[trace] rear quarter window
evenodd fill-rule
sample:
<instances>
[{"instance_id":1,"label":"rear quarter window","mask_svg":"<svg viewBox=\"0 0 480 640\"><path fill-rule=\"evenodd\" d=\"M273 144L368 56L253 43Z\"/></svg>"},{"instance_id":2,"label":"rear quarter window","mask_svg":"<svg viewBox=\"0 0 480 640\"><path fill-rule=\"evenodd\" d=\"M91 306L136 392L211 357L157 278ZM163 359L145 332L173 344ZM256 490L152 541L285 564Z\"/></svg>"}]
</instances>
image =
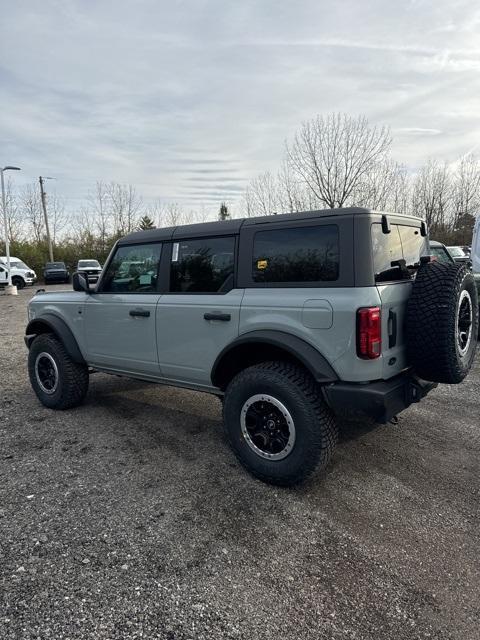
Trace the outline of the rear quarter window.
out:
<instances>
[{"instance_id":1,"label":"rear quarter window","mask_svg":"<svg viewBox=\"0 0 480 640\"><path fill-rule=\"evenodd\" d=\"M253 281L257 283L296 283L334 281L338 279L339 271L339 234L337 225L318 225L310 227L291 227L257 232L254 236L252 274Z\"/></svg>"}]
</instances>

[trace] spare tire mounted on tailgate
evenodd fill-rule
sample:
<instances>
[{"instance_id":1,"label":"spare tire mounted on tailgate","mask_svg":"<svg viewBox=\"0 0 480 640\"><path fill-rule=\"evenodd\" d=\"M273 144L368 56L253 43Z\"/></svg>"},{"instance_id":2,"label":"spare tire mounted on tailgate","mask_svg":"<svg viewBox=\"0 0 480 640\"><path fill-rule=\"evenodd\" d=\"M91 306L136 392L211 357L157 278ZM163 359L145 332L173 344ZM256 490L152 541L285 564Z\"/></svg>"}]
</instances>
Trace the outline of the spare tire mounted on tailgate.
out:
<instances>
[{"instance_id":1,"label":"spare tire mounted on tailgate","mask_svg":"<svg viewBox=\"0 0 480 640\"><path fill-rule=\"evenodd\" d=\"M477 340L479 315L478 310L478 298L474 279L464 265L431 262L421 265L417 273L407 311L407 356L417 375L426 380L442 383L460 383L465 377L470 369L474 359Z\"/></svg>"}]
</instances>

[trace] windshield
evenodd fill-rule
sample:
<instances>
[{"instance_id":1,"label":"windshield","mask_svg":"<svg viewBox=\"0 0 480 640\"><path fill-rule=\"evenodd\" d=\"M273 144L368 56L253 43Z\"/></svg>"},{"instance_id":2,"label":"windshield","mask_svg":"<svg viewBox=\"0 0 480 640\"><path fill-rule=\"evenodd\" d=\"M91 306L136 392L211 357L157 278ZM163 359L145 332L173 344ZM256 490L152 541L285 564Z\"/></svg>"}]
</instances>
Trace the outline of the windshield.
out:
<instances>
[{"instance_id":1,"label":"windshield","mask_svg":"<svg viewBox=\"0 0 480 640\"><path fill-rule=\"evenodd\" d=\"M47 269L65 269L65 264L62 262L53 262L51 263L47 263L46 266Z\"/></svg>"},{"instance_id":2,"label":"windshield","mask_svg":"<svg viewBox=\"0 0 480 640\"><path fill-rule=\"evenodd\" d=\"M78 266L80 268L86 268L84 267L91 268L100 268L100 265L98 261L94 260L83 260L79 261Z\"/></svg>"},{"instance_id":3,"label":"windshield","mask_svg":"<svg viewBox=\"0 0 480 640\"><path fill-rule=\"evenodd\" d=\"M459 247L453 246L455 247L448 247L448 250L450 254L454 257L465 257L465 254L463 250Z\"/></svg>"},{"instance_id":4,"label":"windshield","mask_svg":"<svg viewBox=\"0 0 480 640\"><path fill-rule=\"evenodd\" d=\"M12 268L28 270L29 268L26 264L19 260L12 260L11 259L10 264Z\"/></svg>"},{"instance_id":5,"label":"windshield","mask_svg":"<svg viewBox=\"0 0 480 640\"><path fill-rule=\"evenodd\" d=\"M437 258L438 261L444 263L452 263L453 261L445 247L441 246L430 246L430 253Z\"/></svg>"}]
</instances>

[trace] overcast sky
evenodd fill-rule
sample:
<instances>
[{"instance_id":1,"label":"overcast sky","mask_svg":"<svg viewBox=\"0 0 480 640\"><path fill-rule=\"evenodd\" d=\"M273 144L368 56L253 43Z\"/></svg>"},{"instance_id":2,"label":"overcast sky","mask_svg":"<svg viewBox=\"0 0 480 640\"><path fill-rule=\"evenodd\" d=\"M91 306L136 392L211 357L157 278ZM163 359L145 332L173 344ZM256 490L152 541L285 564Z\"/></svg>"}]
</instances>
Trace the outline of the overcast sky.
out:
<instances>
[{"instance_id":1,"label":"overcast sky","mask_svg":"<svg viewBox=\"0 0 480 640\"><path fill-rule=\"evenodd\" d=\"M431 156L452 162L480 144L480 4L476 1L300 0L192 0L188 1L162 0L0 0L0 164L19 164L23 170L16 183L34 180L39 174L55 176L57 193L66 197L70 208L79 206L97 179L135 184L147 201L154 198L177 201L188 207L217 207L220 200L235 202L248 180L264 170L276 170L283 152L284 139L291 137L301 121L330 110L366 115L372 123L390 125L394 138L393 157L414 168Z\"/></svg>"}]
</instances>

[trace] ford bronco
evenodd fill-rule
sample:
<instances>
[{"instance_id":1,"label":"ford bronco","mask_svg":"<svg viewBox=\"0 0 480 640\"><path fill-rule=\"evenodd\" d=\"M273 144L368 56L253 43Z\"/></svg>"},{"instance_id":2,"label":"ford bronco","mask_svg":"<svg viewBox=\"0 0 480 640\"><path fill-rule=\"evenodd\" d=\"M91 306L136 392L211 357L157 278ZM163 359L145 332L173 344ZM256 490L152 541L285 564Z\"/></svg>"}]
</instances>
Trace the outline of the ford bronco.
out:
<instances>
[{"instance_id":1,"label":"ford bronco","mask_svg":"<svg viewBox=\"0 0 480 640\"><path fill-rule=\"evenodd\" d=\"M89 375L93 370L212 393L222 398L224 423L228 441L242 464L262 481L289 486L305 480L314 470L325 468L333 453L338 438L338 418L346 415L386 422L431 391L439 383L460 383L468 373L475 355L478 326L478 302L474 279L463 265L441 263L430 256L426 224L419 218L355 208L345 208L189 225L130 233L115 244L95 289L89 286L88 276L78 272L73 278L73 291L38 293L29 303L26 336L29 375L34 392L45 406L64 410L80 404L87 394Z\"/></svg>"}]
</instances>

